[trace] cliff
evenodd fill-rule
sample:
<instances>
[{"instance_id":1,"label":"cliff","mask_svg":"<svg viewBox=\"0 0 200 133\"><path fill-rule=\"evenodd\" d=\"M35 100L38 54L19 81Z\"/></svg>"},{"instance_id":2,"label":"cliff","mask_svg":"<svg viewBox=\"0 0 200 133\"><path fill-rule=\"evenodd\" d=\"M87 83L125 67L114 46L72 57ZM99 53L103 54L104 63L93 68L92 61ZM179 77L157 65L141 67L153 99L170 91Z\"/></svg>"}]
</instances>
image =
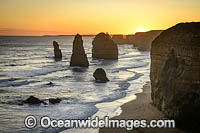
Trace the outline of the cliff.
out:
<instances>
[{"instance_id":1,"label":"cliff","mask_svg":"<svg viewBox=\"0 0 200 133\"><path fill-rule=\"evenodd\" d=\"M159 36L162 31L163 30L150 30L152 31L144 32L136 32L135 34L125 35L114 35L112 36L112 40L117 44L132 44L137 48L142 51L150 51L151 47L151 44L154 39L158 36Z\"/></svg>"},{"instance_id":2,"label":"cliff","mask_svg":"<svg viewBox=\"0 0 200 133\"><path fill-rule=\"evenodd\" d=\"M176 125L188 129L192 129L199 132L200 114L200 22L192 23L181 23L174 26L164 31L154 40L152 44L151 55L151 70L150 75L152 90L152 96L153 104L160 110L168 117L176 120Z\"/></svg>"},{"instance_id":3,"label":"cliff","mask_svg":"<svg viewBox=\"0 0 200 133\"><path fill-rule=\"evenodd\" d=\"M158 36L159 36L162 31L163 30L150 30L152 31L144 32L138 32L132 37L130 41L132 42L134 46L138 48L139 50L143 51L147 51L151 50L151 45L153 40Z\"/></svg>"}]
</instances>

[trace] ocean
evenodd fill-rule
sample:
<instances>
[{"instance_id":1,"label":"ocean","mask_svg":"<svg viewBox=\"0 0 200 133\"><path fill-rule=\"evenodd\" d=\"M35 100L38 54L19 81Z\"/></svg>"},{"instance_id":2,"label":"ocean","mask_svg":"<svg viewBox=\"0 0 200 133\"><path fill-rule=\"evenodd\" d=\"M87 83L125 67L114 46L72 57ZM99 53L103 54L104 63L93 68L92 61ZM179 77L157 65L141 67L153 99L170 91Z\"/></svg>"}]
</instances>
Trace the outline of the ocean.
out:
<instances>
[{"instance_id":1,"label":"ocean","mask_svg":"<svg viewBox=\"0 0 200 133\"><path fill-rule=\"evenodd\" d=\"M142 92L141 88L149 80L150 62L150 52L139 51L131 45L118 45L119 53L119 59L117 60L92 59L92 41L95 36L87 36L83 37L84 46L90 65L88 68L74 67L70 67L69 64L72 52L72 43L75 36L52 36L30 37L10 37L2 36L0 39L0 132L30 132L55 132L68 131L71 129L57 128L49 128L47 129L41 128L39 124L33 129L31 130L25 127L24 120L27 115L35 115L38 119L45 115L55 119L86 119L89 117L96 115L102 117L107 115L111 117L120 114L120 105L128 101L136 98L134 94ZM60 98L62 99L61 103L53 105L50 104L46 105L26 105L28 104L20 105L18 104L26 99L32 95L46 101L50 98ZM92 73L98 68L102 68L105 70L110 81L106 83L96 83ZM58 42L64 58L60 61L54 61L53 40ZM52 81L54 85L45 85Z\"/></svg>"}]
</instances>

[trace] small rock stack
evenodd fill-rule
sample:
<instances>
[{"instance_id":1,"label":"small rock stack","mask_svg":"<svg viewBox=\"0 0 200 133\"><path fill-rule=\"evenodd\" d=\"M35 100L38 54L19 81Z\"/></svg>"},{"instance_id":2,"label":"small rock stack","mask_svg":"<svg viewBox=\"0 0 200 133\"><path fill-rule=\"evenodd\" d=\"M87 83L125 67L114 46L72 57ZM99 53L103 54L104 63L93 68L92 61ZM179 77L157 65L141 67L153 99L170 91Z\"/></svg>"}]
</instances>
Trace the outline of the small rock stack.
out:
<instances>
[{"instance_id":1,"label":"small rock stack","mask_svg":"<svg viewBox=\"0 0 200 133\"><path fill-rule=\"evenodd\" d=\"M107 78L105 70L102 68L97 68L93 74L94 78L95 78L96 82L104 83L110 80Z\"/></svg>"},{"instance_id":2,"label":"small rock stack","mask_svg":"<svg viewBox=\"0 0 200 133\"><path fill-rule=\"evenodd\" d=\"M60 49L59 48L59 44L55 41L53 41L54 51L54 56L55 60L61 60L62 58L62 53Z\"/></svg>"},{"instance_id":3,"label":"small rock stack","mask_svg":"<svg viewBox=\"0 0 200 133\"><path fill-rule=\"evenodd\" d=\"M97 34L92 43L93 47L92 48L92 56L93 58L102 59L118 59L118 49L117 44L114 43L114 42L109 35L110 34L100 33L98 34Z\"/></svg>"},{"instance_id":4,"label":"small rock stack","mask_svg":"<svg viewBox=\"0 0 200 133\"><path fill-rule=\"evenodd\" d=\"M89 66L89 61L88 63L87 55L86 55L84 50L82 36L78 34L77 34L74 39L73 44L73 49L71 58L70 62L70 66L74 66L87 67Z\"/></svg>"}]
</instances>

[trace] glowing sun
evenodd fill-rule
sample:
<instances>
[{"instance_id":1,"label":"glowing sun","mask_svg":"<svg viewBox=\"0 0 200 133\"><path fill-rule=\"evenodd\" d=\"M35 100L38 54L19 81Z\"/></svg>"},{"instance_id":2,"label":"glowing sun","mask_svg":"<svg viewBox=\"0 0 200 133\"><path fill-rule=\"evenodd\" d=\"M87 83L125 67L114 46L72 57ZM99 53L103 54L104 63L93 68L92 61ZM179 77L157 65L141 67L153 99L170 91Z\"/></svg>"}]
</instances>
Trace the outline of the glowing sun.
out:
<instances>
[{"instance_id":1,"label":"glowing sun","mask_svg":"<svg viewBox=\"0 0 200 133\"><path fill-rule=\"evenodd\" d=\"M146 32L148 30L144 28L139 28L135 31L138 32Z\"/></svg>"}]
</instances>

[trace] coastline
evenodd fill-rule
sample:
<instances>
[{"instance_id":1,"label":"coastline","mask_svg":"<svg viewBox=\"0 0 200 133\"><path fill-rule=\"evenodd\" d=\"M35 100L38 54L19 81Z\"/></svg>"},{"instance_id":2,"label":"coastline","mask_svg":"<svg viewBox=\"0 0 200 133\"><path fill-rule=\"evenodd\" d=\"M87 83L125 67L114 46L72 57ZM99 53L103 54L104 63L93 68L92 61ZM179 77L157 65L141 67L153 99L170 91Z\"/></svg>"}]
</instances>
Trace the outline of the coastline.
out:
<instances>
[{"instance_id":1,"label":"coastline","mask_svg":"<svg viewBox=\"0 0 200 133\"><path fill-rule=\"evenodd\" d=\"M152 103L151 96L151 87L150 82L147 82L143 87L143 92L141 93L136 94L137 98L126 103L121 106L122 112L121 114L112 118L113 119L140 119L144 119L148 121L155 119L167 119L162 112L155 108L151 103ZM147 132L152 133L150 132L157 133L161 133L159 132L166 133L184 133L185 131L175 128L138 128L136 129L131 130L133 131L129 131L129 132L140 133L145 133ZM126 129L112 128L101 128L103 129L99 129L99 133L123 133L127 132Z\"/></svg>"},{"instance_id":2,"label":"coastline","mask_svg":"<svg viewBox=\"0 0 200 133\"><path fill-rule=\"evenodd\" d=\"M134 94L131 93L124 97L117 100L111 102L107 102L101 103L96 104L96 106L98 109L98 111L90 117L93 118L95 118L97 116L101 119L102 119L106 116L109 116L110 119L114 117L119 116L122 112L122 108L120 107L127 103L131 101L135 101L136 99L136 94L141 93L144 91L141 88L136 90ZM69 129L61 131L61 133L72 133L76 132L87 133L99 133L100 128L87 128L83 129L82 127L82 129L76 128L71 128L73 129Z\"/></svg>"}]
</instances>

